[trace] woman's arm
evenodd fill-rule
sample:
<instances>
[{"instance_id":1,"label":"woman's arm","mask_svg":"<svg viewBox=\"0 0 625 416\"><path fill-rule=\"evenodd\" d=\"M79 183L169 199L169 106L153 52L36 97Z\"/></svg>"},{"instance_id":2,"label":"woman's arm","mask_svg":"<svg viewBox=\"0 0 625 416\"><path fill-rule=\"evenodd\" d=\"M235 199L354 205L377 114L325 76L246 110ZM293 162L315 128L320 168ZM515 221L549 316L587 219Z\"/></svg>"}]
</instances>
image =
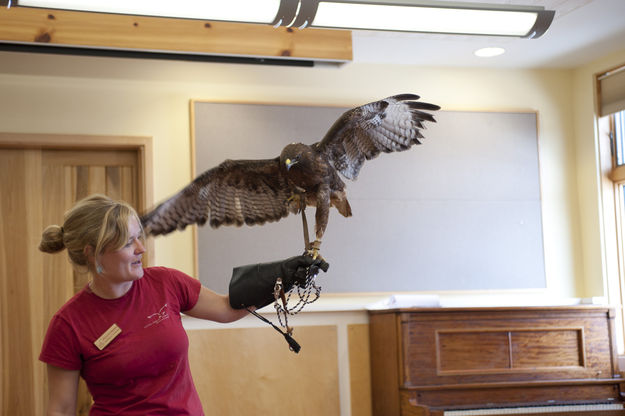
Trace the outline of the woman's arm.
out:
<instances>
[{"instance_id":1,"label":"woman's arm","mask_svg":"<svg viewBox=\"0 0 625 416\"><path fill-rule=\"evenodd\" d=\"M198 300L195 306L191 309L187 311L184 311L185 314L194 317L224 323L235 321L242 318L248 314L247 309L233 309L230 305L228 295L220 295L202 286L200 292Z\"/></svg>"},{"instance_id":2,"label":"woman's arm","mask_svg":"<svg viewBox=\"0 0 625 416\"><path fill-rule=\"evenodd\" d=\"M47 367L49 398L47 416L74 416L76 413L76 405L79 375L79 370L68 370L48 364Z\"/></svg>"}]
</instances>

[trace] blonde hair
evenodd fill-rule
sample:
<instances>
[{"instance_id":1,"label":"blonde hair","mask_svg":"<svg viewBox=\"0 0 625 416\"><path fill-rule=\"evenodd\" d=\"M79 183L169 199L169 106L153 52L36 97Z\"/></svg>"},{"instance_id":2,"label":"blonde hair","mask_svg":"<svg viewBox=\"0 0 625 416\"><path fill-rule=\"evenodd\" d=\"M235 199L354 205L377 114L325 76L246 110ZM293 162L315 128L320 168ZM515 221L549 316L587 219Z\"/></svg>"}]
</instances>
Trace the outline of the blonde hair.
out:
<instances>
[{"instance_id":1,"label":"blonde hair","mask_svg":"<svg viewBox=\"0 0 625 416\"><path fill-rule=\"evenodd\" d=\"M59 252L66 248L71 262L77 266L90 267L89 261L85 248L91 245L95 259L106 250L117 250L121 248L127 243L129 236L128 225L130 218L135 218L140 225L139 217L134 209L128 204L122 201L116 201L104 195L94 194L79 201L69 210L65 213L63 226L50 225L43 232L39 250L48 253L54 253Z\"/></svg>"}]
</instances>

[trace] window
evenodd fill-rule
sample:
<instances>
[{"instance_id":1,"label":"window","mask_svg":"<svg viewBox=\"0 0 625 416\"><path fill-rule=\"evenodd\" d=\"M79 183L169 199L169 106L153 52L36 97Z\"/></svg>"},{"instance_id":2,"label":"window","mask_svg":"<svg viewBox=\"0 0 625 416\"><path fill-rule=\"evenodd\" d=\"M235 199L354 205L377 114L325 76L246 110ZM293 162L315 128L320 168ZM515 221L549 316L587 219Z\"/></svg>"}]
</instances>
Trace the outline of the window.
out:
<instances>
[{"instance_id":1,"label":"window","mask_svg":"<svg viewBox=\"0 0 625 416\"><path fill-rule=\"evenodd\" d=\"M615 320L617 337L617 345L619 354L625 354L625 312L623 308L625 301L625 131L625 110L599 119L600 146L602 171L602 193L604 240L605 266L604 270L607 276L607 288L609 303L616 308L617 315Z\"/></svg>"},{"instance_id":2,"label":"window","mask_svg":"<svg viewBox=\"0 0 625 416\"><path fill-rule=\"evenodd\" d=\"M625 302L625 66L620 67L597 76L597 87L599 110L601 116L598 120L599 134L599 149L602 174L601 187L601 194L603 210L604 271L607 278L607 288L609 303L617 309L615 319L617 338L617 347L619 354L625 353L625 312L623 306Z\"/></svg>"},{"instance_id":3,"label":"window","mask_svg":"<svg viewBox=\"0 0 625 416\"><path fill-rule=\"evenodd\" d=\"M615 322L618 353L622 355L625 351L625 312L623 306L625 302L625 65L597 76L597 101L599 106L598 111L600 116L598 120L599 134L599 153L601 165L601 195L603 211L603 235L604 273L606 277L607 291L609 303L617 309Z\"/></svg>"}]
</instances>

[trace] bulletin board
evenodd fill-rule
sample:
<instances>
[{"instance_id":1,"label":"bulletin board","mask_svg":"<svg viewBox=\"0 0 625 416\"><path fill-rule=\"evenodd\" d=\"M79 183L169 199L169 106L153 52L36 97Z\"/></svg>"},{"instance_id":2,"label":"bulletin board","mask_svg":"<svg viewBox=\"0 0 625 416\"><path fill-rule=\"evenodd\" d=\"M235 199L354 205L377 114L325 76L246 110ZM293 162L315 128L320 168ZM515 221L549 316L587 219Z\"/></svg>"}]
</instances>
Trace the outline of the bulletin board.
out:
<instances>
[{"instance_id":1,"label":"bulletin board","mask_svg":"<svg viewBox=\"0 0 625 416\"><path fill-rule=\"evenodd\" d=\"M388 293L426 291L519 289L546 288L541 211L537 125L537 114L530 112L466 112L436 111L437 123L428 123L423 143L401 153L384 154L364 164L357 181L344 180L354 216L345 219L333 207L320 252L330 264L329 272L319 274L317 281L325 293ZM332 124L348 108L310 106L222 103L195 100L191 102L195 168L198 174L228 159L261 159L277 157L286 144L297 141L311 144L321 139ZM198 263L200 279L208 288L226 293L233 266L276 260L302 253L304 248L300 216L291 215L281 221L258 226L198 227ZM306 210L311 228L314 222L313 207Z\"/></svg>"}]
</instances>

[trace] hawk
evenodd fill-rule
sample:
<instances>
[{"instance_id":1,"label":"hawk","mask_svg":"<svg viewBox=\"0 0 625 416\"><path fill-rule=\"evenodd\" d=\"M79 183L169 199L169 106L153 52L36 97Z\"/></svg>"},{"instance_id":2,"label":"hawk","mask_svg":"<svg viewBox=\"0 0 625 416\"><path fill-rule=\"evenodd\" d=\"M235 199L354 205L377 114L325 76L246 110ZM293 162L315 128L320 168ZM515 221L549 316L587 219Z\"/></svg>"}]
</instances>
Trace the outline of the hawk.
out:
<instances>
[{"instance_id":1,"label":"hawk","mask_svg":"<svg viewBox=\"0 0 625 416\"><path fill-rule=\"evenodd\" d=\"M436 122L429 112L441 109L438 105L417 101L420 96L412 94L400 94L354 108L345 112L330 128L322 140L313 144L293 143L285 146L277 158L260 160L226 160L217 166L202 173L184 188L141 217L142 223L147 234L154 235L165 234L182 229L191 224L204 225L207 221L214 228L224 225L259 225L279 220L291 214L301 213L304 221L304 231L307 248L317 254L327 225L331 206L336 208L341 215L348 217L353 214L345 192L346 186L340 175L351 180L356 180L364 162L378 156L381 152L388 153L404 151L421 142L425 122ZM306 206L315 207L315 241L309 245L304 212Z\"/></svg>"}]
</instances>

